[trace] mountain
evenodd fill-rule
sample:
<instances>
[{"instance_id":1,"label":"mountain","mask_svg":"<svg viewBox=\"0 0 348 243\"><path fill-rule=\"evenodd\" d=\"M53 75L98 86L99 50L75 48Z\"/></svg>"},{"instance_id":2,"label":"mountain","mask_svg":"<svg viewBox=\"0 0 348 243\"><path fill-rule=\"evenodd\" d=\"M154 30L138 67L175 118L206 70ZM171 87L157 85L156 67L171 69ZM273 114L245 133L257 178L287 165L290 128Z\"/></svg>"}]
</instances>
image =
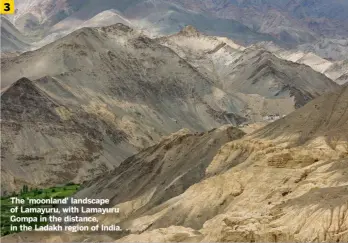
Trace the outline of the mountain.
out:
<instances>
[{"instance_id":1,"label":"mountain","mask_svg":"<svg viewBox=\"0 0 348 243\"><path fill-rule=\"evenodd\" d=\"M5 17L1 17L1 51L4 52L9 52L22 51L29 48L30 46L30 40L16 29L16 27L6 18Z\"/></svg>"},{"instance_id":2,"label":"mountain","mask_svg":"<svg viewBox=\"0 0 348 243\"><path fill-rule=\"evenodd\" d=\"M325 0L316 1L288 0L281 1L269 0L258 1L250 0L225 0L213 1L209 0L201 1L194 1L180 0L178 1L166 0L167 1L198 13L210 16L219 17L225 19L233 19L247 26L252 30L261 33L268 34L276 38L283 48L298 48L305 52L312 52L324 58L328 58L336 60L342 60L346 58L347 49L348 21L347 15L344 13L348 11L348 5L346 1L337 0L333 1Z\"/></svg>"},{"instance_id":3,"label":"mountain","mask_svg":"<svg viewBox=\"0 0 348 243\"><path fill-rule=\"evenodd\" d=\"M107 177L98 178L89 184L76 196L100 197L106 195L113 200L112 206L120 207L121 215L116 219L111 216L99 216L100 221L107 224L117 223L130 230L130 235L120 238L117 242L162 241L224 242L250 241L261 242L270 241L279 242L298 241L303 242L317 237L319 242L344 242L348 239L346 215L347 211L348 179L347 173L348 151L347 125L348 89L343 87L335 93L318 98L288 116L273 123L250 135L228 142L220 148L212 160L202 168L202 160L194 157L198 151L206 152L200 145L199 141L191 145L186 141L192 137L187 135L180 139L176 136L172 140L174 144L167 147L165 161L158 156L166 144L167 139L145 152L139 154L124 162L124 170L110 173ZM183 176L175 177L181 163L179 158L187 156L185 150L175 150L181 145L190 150L188 161L191 169L183 170L194 175L188 178L201 179L193 185ZM136 182L129 188L122 189L121 185L130 185L132 178L126 183L128 173L135 178L144 176L150 179L148 188L144 187L143 179ZM291 134L296 135L299 130L307 130L308 126L312 127L310 136L301 136L302 143L293 143ZM325 139L327 135L335 137L336 146L322 146L327 144ZM148 164L146 173L136 169L139 164ZM165 176L161 179L167 172L174 170L174 175ZM316 141L315 145L303 141ZM283 141L288 141L287 147L282 145ZM328 223L328 217L335 223ZM164 195L160 190L165 187ZM158 179L158 184L151 184ZM167 162L171 165L168 171ZM128 191L133 192L129 197Z\"/></svg>"},{"instance_id":4,"label":"mountain","mask_svg":"<svg viewBox=\"0 0 348 243\"><path fill-rule=\"evenodd\" d=\"M3 194L19 189L24 184L33 186L55 185L74 180L83 181L95 174L100 174L113 168L117 165L117 161L121 161L138 150L134 147L127 143L127 137L124 132L99 119L97 115L88 113L81 109L72 111L41 89L37 83L23 77L10 86L1 96L1 129L2 133L1 140L1 148L2 164L1 168L2 176L1 190ZM56 81L45 77L41 82L51 82L53 86Z\"/></svg>"},{"instance_id":5,"label":"mountain","mask_svg":"<svg viewBox=\"0 0 348 243\"><path fill-rule=\"evenodd\" d=\"M1 56L1 196L7 196L19 191L25 185L31 188L45 188L74 182L81 185L73 198L110 199L109 205L100 206L119 208L120 214L95 214L99 225L120 225L122 232L28 232L14 233L1 238L3 242L277 242L348 242L348 65L345 55L347 34L347 3L340 0L203 0L133 0L101 1L61 0L17 0L17 14L5 18L3 30L5 43L14 51Z\"/></svg>"},{"instance_id":6,"label":"mountain","mask_svg":"<svg viewBox=\"0 0 348 243\"><path fill-rule=\"evenodd\" d=\"M256 47L265 49L271 52L280 58L294 62L305 64L309 66L314 70L321 73L325 73L326 70L332 65L333 65L333 62L325 59L311 52L305 52L298 50L289 50L281 48L273 43L267 42L261 42L254 45Z\"/></svg>"},{"instance_id":7,"label":"mountain","mask_svg":"<svg viewBox=\"0 0 348 243\"><path fill-rule=\"evenodd\" d=\"M336 87L329 79L314 71L309 67L285 61L277 58L270 52L250 49L244 51L242 58L236 61L235 66L235 70L229 74L233 77L232 82L226 84L226 87L237 90L244 93L255 93L267 97L279 97L290 96L295 98L294 102L296 107L303 106L308 100L320 95L328 88L332 90ZM237 82L234 80L242 80L245 82Z\"/></svg>"},{"instance_id":8,"label":"mountain","mask_svg":"<svg viewBox=\"0 0 348 243\"><path fill-rule=\"evenodd\" d=\"M83 3L79 1L61 0L58 1L50 0L41 1L37 0L32 1L26 0L21 0L16 2L16 13L13 18L13 22L18 29L26 33L33 35L40 34L48 29L53 25L68 16L82 5Z\"/></svg>"},{"instance_id":9,"label":"mountain","mask_svg":"<svg viewBox=\"0 0 348 243\"><path fill-rule=\"evenodd\" d=\"M342 75L334 81L338 82L336 83L343 85L348 83L348 73Z\"/></svg>"},{"instance_id":10,"label":"mountain","mask_svg":"<svg viewBox=\"0 0 348 243\"><path fill-rule=\"evenodd\" d=\"M261 50L247 49L226 38L204 35L192 27L187 27L177 34L155 39L151 39L145 36L141 32L119 24L112 27L98 28L84 28L36 51L25 53L18 57L2 59L2 89L24 76L33 80L47 76L53 77L76 91L77 97L87 102L91 100L80 94L80 85L87 87L94 83L89 89L89 95L97 97L118 90L118 95L123 101L126 97L143 97L142 90L139 86L138 80L152 80L150 83L170 75L170 79L181 77L188 86L182 92L186 93L190 90L200 93L200 98L209 108L209 113L235 124L245 121L261 121L266 114L277 114L285 115L321 94L335 89L337 85L323 75L317 73L303 65L296 65L278 58L270 53ZM159 68L156 62L163 63L165 68L173 58L178 62L167 70L173 70L174 74L162 72L156 73ZM162 81L154 89L150 92L163 92ZM192 74L188 73L193 73L197 78L202 80L198 82L190 82ZM164 50L168 55L161 58L156 54ZM150 48L153 58L143 56ZM107 85L97 85L94 81L96 77L100 84L104 82L110 85L111 89ZM126 82L110 82L114 80L125 80L125 77L132 77ZM132 80L134 86L124 85ZM214 123L206 121L210 128ZM125 49L129 44L135 48ZM54 89L50 86L50 92L55 93ZM77 104L81 101L70 101ZM129 54L133 59L126 58ZM151 74L150 70L157 70ZM258 63L253 66L252 62ZM176 120L175 115L171 117Z\"/></svg>"},{"instance_id":11,"label":"mountain","mask_svg":"<svg viewBox=\"0 0 348 243\"><path fill-rule=\"evenodd\" d=\"M78 1L68 0L52 1L50 0L43 3L40 1L32 1L20 0L18 6L18 11L14 20L15 25L21 30L30 33L46 36L61 31L73 28L75 30L81 25L88 24L88 27L114 24L120 22L131 26L131 23L138 28L161 34L167 34L179 31L183 27L190 24L195 26L202 31L207 31L216 34L224 34L237 40L247 42L261 40L270 40L277 41L273 37L252 31L247 27L233 20L222 19L194 13L174 4L160 0L150 1L139 0L131 1L120 0L116 1L104 0L97 3L93 1ZM109 11L113 11L113 17L108 16L106 21L104 17L100 19L100 14L105 15Z\"/></svg>"},{"instance_id":12,"label":"mountain","mask_svg":"<svg viewBox=\"0 0 348 243\"><path fill-rule=\"evenodd\" d=\"M157 144L145 149L139 153L127 159L120 165L118 169L110 172L107 176L103 175L90 181L85 185L86 189L78 193L77 197L91 196L110 199L113 205L126 201L131 201L133 198L142 197L144 192L149 192L149 199L145 201L137 206L141 211L145 211L171 198L181 194L192 185L202 180L205 176L205 171L221 146L228 142L239 139L246 134L238 129L231 126L223 126L223 127L200 133L193 133L185 129L164 138ZM107 188L111 189L109 192Z\"/></svg>"},{"instance_id":13,"label":"mountain","mask_svg":"<svg viewBox=\"0 0 348 243\"><path fill-rule=\"evenodd\" d=\"M83 26L90 27L115 24L119 22L145 31L150 35L164 35L174 33L180 31L185 25L193 25L198 29L208 34L225 36L233 39L238 42L246 45L260 41L273 41L281 45L283 43L278 38L252 30L248 27L234 20L190 11L176 4L161 0L149 1L140 0L134 1L117 1L117 2L106 0L97 4L92 1L74 1L70 0L52 1L31 1L30 3L24 0L19 0L18 9L13 22L19 29L29 34L43 38L35 46L40 47L66 35Z\"/></svg>"},{"instance_id":14,"label":"mountain","mask_svg":"<svg viewBox=\"0 0 348 243\"><path fill-rule=\"evenodd\" d=\"M327 59L339 61L342 60L347 59L348 51L348 42L347 38L339 39L321 38L316 41L317 42L311 43L307 43L299 45L298 48L306 52L311 52L315 53L320 56Z\"/></svg>"},{"instance_id":15,"label":"mountain","mask_svg":"<svg viewBox=\"0 0 348 243\"><path fill-rule=\"evenodd\" d=\"M348 105L348 88L342 88L335 93L318 98L284 118L277 121L244 138L227 143L221 148L205 171L205 178L187 189L184 193L143 212L141 208L130 214L125 210L142 197L117 204L128 213L128 218L120 221L121 225L131 230L131 234L118 240L118 242L151 241L158 239L169 241L222 242L253 241L257 242L272 241L276 242L307 241L316 237L320 242L346 242L348 236L346 232L348 225L346 221L348 180L347 171L348 155L347 151L348 139L346 135L348 120L346 113ZM300 136L302 141L316 140L316 144L294 143L290 134L296 135L298 130L313 131L309 137ZM318 143L328 136L337 136L329 144L335 140L335 146L323 146L327 142ZM286 148L279 142L289 141ZM327 217L338 223L327 223ZM104 218L102 222L110 222L108 218Z\"/></svg>"},{"instance_id":16,"label":"mountain","mask_svg":"<svg viewBox=\"0 0 348 243\"><path fill-rule=\"evenodd\" d=\"M53 0L39 1L18 0L16 16L12 20L16 27L23 32L40 39L34 48L40 47L66 35L76 30L82 26L90 27L122 23L146 31L148 35L167 35L180 31L184 26L192 25L206 34L231 38L240 44L247 45L263 41L271 41L284 48L300 49L305 52L312 52L326 59L344 60L348 49L346 40L348 35L347 19L345 13L348 9L348 5L340 0L331 1L325 0L311 2L294 0L286 0L281 2L273 0L257 1L250 0L238 1L233 0L205 1L139 0L128 1L120 0L116 1L104 0L97 3L93 1L69 0L51 1Z\"/></svg>"},{"instance_id":17,"label":"mountain","mask_svg":"<svg viewBox=\"0 0 348 243\"><path fill-rule=\"evenodd\" d=\"M193 26L188 26L179 33L165 37L159 38L160 43L171 48L196 68L207 76L218 82L222 90L235 91L245 94L256 94L268 98L286 98L295 97L294 106L299 107L305 104L309 100L322 94L328 89L334 90L337 86L327 78L308 67L280 59L271 53L262 49L253 47L245 48L225 38L204 35L197 30Z\"/></svg>"},{"instance_id":18,"label":"mountain","mask_svg":"<svg viewBox=\"0 0 348 243\"><path fill-rule=\"evenodd\" d=\"M271 52L279 58L298 63L304 64L311 67L312 69L316 71L324 74L328 77L333 80L337 83L342 84L345 82L344 78L340 80L337 80L348 72L348 60L336 61L328 60L321 57L317 55L312 52L297 50L288 50L281 48L273 43L267 42L260 42L250 47L262 48Z\"/></svg>"},{"instance_id":19,"label":"mountain","mask_svg":"<svg viewBox=\"0 0 348 243\"><path fill-rule=\"evenodd\" d=\"M341 84L347 83L347 77L346 79L348 72L348 60L343 60L345 61L339 61L332 64L325 72L325 74L329 77L330 77L338 83Z\"/></svg>"},{"instance_id":20,"label":"mountain","mask_svg":"<svg viewBox=\"0 0 348 243\"><path fill-rule=\"evenodd\" d=\"M111 206L120 208L120 215L97 215L100 224L111 225L116 224L125 229L122 233L108 234L82 233L68 234L59 232L46 234L44 238L38 232L25 232L4 237L7 243L25 238L29 243L39 239L49 242L56 240L67 241L79 241L94 239L122 242L264 242L305 242L313 240L320 242L346 242L348 238L347 230L348 162L347 114L348 100L348 87L342 87L334 93L317 98L291 114L249 135L245 135L239 129L228 126L198 134L183 130L163 139L158 143L125 160L119 168L85 183L76 198L82 197L97 198L106 197L111 199ZM312 132L308 134L298 134L300 130Z\"/></svg>"},{"instance_id":21,"label":"mountain","mask_svg":"<svg viewBox=\"0 0 348 243\"><path fill-rule=\"evenodd\" d=\"M318 141L312 141L318 138L322 138L326 144L334 149L347 141L348 139L348 87L344 87L337 91L337 92L324 95L318 98L287 116L269 125L252 135L252 136L257 137L276 140L280 142L283 141L296 143L294 144L318 143ZM306 124L302 123L306 120Z\"/></svg>"},{"instance_id":22,"label":"mountain","mask_svg":"<svg viewBox=\"0 0 348 243\"><path fill-rule=\"evenodd\" d=\"M121 23L131 27L135 27L132 22L131 22L120 14L119 12L113 9L109 9L99 13L93 17L85 21L84 20L74 19L68 17L61 21L56 24L50 28L50 32L42 39L32 44L35 46L31 49L37 49L63 37L75 31L84 27L100 27L112 25L117 23Z\"/></svg>"},{"instance_id":23,"label":"mountain","mask_svg":"<svg viewBox=\"0 0 348 243\"><path fill-rule=\"evenodd\" d=\"M236 20L260 32L273 34L284 40L289 42L294 41L309 41L317 36L336 37L348 37L348 19L345 13L348 8L348 4L346 1L336 0L332 1L324 0L315 1L287 0L283 1L269 0L258 1L250 0L234 1L236 0L202 1L192 1L182 0L176 1L168 0L168 2L173 2L193 11L206 13L215 16L223 16L223 18Z\"/></svg>"},{"instance_id":24,"label":"mountain","mask_svg":"<svg viewBox=\"0 0 348 243\"><path fill-rule=\"evenodd\" d=\"M1 96L2 108L2 134L3 188L2 192L20 188L23 183L34 186L53 185L70 181L82 182L91 176L95 176L112 167L116 167L126 158L132 154L159 141L161 137L185 127L193 131L204 131L228 123L237 125L247 120L244 116L245 102L223 91L170 49L143 35L139 32L121 24L99 28L84 28L38 50L24 53L19 56L2 59L2 83L4 90ZM73 164L77 166L64 175L64 168ZM21 79L25 75L28 79Z\"/></svg>"},{"instance_id":25,"label":"mountain","mask_svg":"<svg viewBox=\"0 0 348 243\"><path fill-rule=\"evenodd\" d=\"M217 53L223 42L227 52L220 55L230 63L229 54L238 53L236 61L222 70L234 74L221 79L208 75L196 66L195 55L185 58L164 45L160 44L161 40L149 38L138 31L121 24L117 24L108 27L92 28L82 28L57 41L37 50L2 59L2 122L2 132L3 176L7 178L2 191L8 192L18 189L25 183L33 186L54 185L68 181L81 182L117 166L126 158L140 150L156 143L162 137L183 128L187 128L193 131L205 131L226 124L236 125L258 121L262 121L268 113L285 115L321 94L337 88L336 84L322 75L313 71L308 67L283 61L270 54L246 50L229 40L223 38L204 36L195 30L198 35L194 41L208 40L204 57L208 60ZM188 38L187 28L177 35L167 37L171 39ZM75 169L64 175L64 168L76 164ZM259 63L254 66L250 60ZM243 65L253 65L242 69ZM46 118L44 114L52 114ZM208 71L212 66L206 66ZM267 86L273 80L274 84Z\"/></svg>"}]
</instances>

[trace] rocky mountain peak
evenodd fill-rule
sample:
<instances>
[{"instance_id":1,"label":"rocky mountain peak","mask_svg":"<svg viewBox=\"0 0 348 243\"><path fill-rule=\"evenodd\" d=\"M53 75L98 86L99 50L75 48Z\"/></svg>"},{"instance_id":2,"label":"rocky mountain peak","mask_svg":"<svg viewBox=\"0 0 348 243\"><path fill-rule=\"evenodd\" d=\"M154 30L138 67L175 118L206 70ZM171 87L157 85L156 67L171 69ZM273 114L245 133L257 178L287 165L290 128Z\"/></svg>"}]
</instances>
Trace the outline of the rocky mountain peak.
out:
<instances>
[{"instance_id":1,"label":"rocky mountain peak","mask_svg":"<svg viewBox=\"0 0 348 243\"><path fill-rule=\"evenodd\" d=\"M59 120L59 117L51 110L59 106L54 101L47 97L47 95L30 80L24 77L18 80L1 95L1 101L3 105L1 109L2 115L2 120L21 120L25 119L34 120L46 121L50 122Z\"/></svg>"},{"instance_id":2,"label":"rocky mountain peak","mask_svg":"<svg viewBox=\"0 0 348 243\"><path fill-rule=\"evenodd\" d=\"M113 25L102 27L101 28L102 30L106 32L119 33L124 33L122 34L130 33L134 31L135 30L126 25L121 23L118 23Z\"/></svg>"},{"instance_id":3,"label":"rocky mountain peak","mask_svg":"<svg viewBox=\"0 0 348 243\"><path fill-rule=\"evenodd\" d=\"M201 35L201 33L194 27L190 25L188 25L184 27L180 32L180 34L185 36L192 37L197 37Z\"/></svg>"},{"instance_id":4,"label":"rocky mountain peak","mask_svg":"<svg viewBox=\"0 0 348 243\"><path fill-rule=\"evenodd\" d=\"M24 89L27 93L31 91L37 90L35 86L32 82L32 81L25 77L24 77L22 78L21 78L12 84L2 95L2 97L7 96L11 96L12 94L16 94Z\"/></svg>"}]
</instances>

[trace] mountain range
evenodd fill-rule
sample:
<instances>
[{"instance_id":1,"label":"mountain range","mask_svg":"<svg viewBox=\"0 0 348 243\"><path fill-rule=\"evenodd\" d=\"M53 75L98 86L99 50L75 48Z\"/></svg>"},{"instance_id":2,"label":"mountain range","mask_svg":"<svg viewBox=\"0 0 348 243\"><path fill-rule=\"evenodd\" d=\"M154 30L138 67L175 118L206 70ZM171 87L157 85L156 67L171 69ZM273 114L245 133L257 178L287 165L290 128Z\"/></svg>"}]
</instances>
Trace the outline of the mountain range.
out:
<instances>
[{"instance_id":1,"label":"mountain range","mask_svg":"<svg viewBox=\"0 0 348 243\"><path fill-rule=\"evenodd\" d=\"M232 39L243 45L253 44L262 41L270 41L284 48L298 49L305 52L312 52L326 59L342 60L346 59L348 47L347 39L348 31L346 12L348 11L348 4L341 0L322 0L318 1L300 0L285 0L280 2L272 0L262 1L244 0L223 0L215 1L207 0L201 1L141 0L127 1L121 0L115 1L105 0L96 2L92 1L64 0L54 1L50 0L38 1L18 0L16 4L16 15L9 18L19 31L34 38L32 48L37 48L64 36L83 26L92 27L122 23L145 31L152 35L168 35L179 31L187 25L193 25L200 31L209 35L224 36Z\"/></svg>"},{"instance_id":2,"label":"mountain range","mask_svg":"<svg viewBox=\"0 0 348 243\"><path fill-rule=\"evenodd\" d=\"M94 214L100 224L121 226L122 232L27 232L13 233L0 238L4 242L292 242L348 242L348 51L347 40L348 32L347 3L342 0L202 0L132 0L102 1L60 0L16 0L16 14L1 17L1 200L26 188L54 188L73 183L79 184L73 198L110 199L109 207L119 208L119 214Z\"/></svg>"},{"instance_id":3,"label":"mountain range","mask_svg":"<svg viewBox=\"0 0 348 243\"><path fill-rule=\"evenodd\" d=\"M83 28L40 49L17 56L2 58L2 126L3 134L2 138L3 178L8 182L2 184L3 192L15 190L28 183L34 186L57 184L67 181L82 182L119 165L125 159L136 152L154 144L162 137L183 128L201 132L225 124L237 125L263 121L265 116L277 114L284 116L316 97L327 92L336 90L339 86L328 78L306 66L281 59L264 50L245 49L233 44L231 40L204 35L191 27L187 27L177 34L157 39L152 39L133 29L122 24L106 27ZM194 45L190 45L190 41L203 43L198 50ZM76 168L65 174L63 169L72 165ZM42 167L42 160L47 165Z\"/></svg>"},{"instance_id":4,"label":"mountain range","mask_svg":"<svg viewBox=\"0 0 348 243\"><path fill-rule=\"evenodd\" d=\"M286 42L298 42L312 40L319 36L338 38L344 38L348 36L347 16L345 13L348 7L347 1L335 0L331 1L323 0L316 1L306 0L287 0L283 1L269 0L256 1L254 0L229 0L207 1L188 1L184 0L174 1L168 0L185 7L187 9L191 9L200 12L208 13L214 16L223 16L223 18L236 20L254 29L264 33L269 33L278 37Z\"/></svg>"},{"instance_id":5,"label":"mountain range","mask_svg":"<svg viewBox=\"0 0 348 243\"><path fill-rule=\"evenodd\" d=\"M23 51L29 48L30 46L30 40L16 29L16 28L7 18L1 17L1 52L8 52Z\"/></svg>"},{"instance_id":6,"label":"mountain range","mask_svg":"<svg viewBox=\"0 0 348 243\"><path fill-rule=\"evenodd\" d=\"M220 148L213 159L208 156L210 162L206 165L203 159L189 157L190 165L185 163L186 169L181 171L181 157L196 156L196 151L207 151L198 146L208 135L211 139L203 144L210 147L209 151L214 151L215 134L221 132L231 135L231 128L226 127L211 131L207 134L202 134L198 141L190 145L191 135L181 134L172 136L170 146L167 140L125 161L122 165L122 173L116 170L108 175L96 179L85 187L77 196L89 196L114 198L113 204L124 212L116 222L133 232L117 242L132 242L142 240L152 242L157 240L174 241L212 242L267 241L275 242L308 241L316 237L318 242L345 242L347 238L347 185L348 179L347 175L348 91L347 87L316 99L289 115L251 134L243 136L237 129L232 130L234 135L230 136L230 141ZM109 217L101 217L102 222L109 223L116 221ZM127 185L134 183L130 190L126 188L118 189L122 185ZM151 156L158 155L159 160L153 160L146 155L150 152ZM148 181L147 187L139 187L143 181ZM183 144L186 149L176 149ZM329 217L333 221L329 223L325 220ZM166 155L161 157L163 147ZM141 169L136 169L140 162Z\"/></svg>"}]
</instances>

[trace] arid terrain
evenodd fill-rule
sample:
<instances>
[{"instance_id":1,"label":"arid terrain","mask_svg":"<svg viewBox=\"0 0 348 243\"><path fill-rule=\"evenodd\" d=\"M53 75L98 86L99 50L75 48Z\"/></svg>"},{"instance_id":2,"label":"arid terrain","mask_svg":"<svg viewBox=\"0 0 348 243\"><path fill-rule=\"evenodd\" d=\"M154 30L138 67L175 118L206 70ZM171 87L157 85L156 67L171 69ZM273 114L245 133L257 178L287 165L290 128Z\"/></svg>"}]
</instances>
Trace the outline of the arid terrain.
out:
<instances>
[{"instance_id":1,"label":"arid terrain","mask_svg":"<svg viewBox=\"0 0 348 243\"><path fill-rule=\"evenodd\" d=\"M7 242L19 242L24 239L29 242L41 241L46 242L106 240L120 242L279 242L348 242L348 217L348 138L348 88L346 87L328 95L320 97L287 116L256 131L247 135L238 129L228 126L198 134L183 130L164 138L157 144L127 159L116 169L86 183L76 197L110 198L112 206L120 208L120 216L99 215L99 221L105 224L118 224L128 230L120 234L114 234L22 233L8 236L3 239Z\"/></svg>"},{"instance_id":2,"label":"arid terrain","mask_svg":"<svg viewBox=\"0 0 348 243\"><path fill-rule=\"evenodd\" d=\"M2 108L2 143L3 173L2 194L21 188L26 182L32 186L51 185L72 181L80 183L117 166L125 159L142 149L155 144L163 137L184 128L197 132L206 131L227 124L238 126L256 122L271 121L286 115L322 94L336 90L339 86L327 77L304 65L284 60L263 49L244 48L227 39L202 34L192 27L187 27L177 34L153 40L142 33L122 24L106 27L83 28L38 50L11 57L2 58ZM73 170L65 171L73 165Z\"/></svg>"},{"instance_id":3,"label":"arid terrain","mask_svg":"<svg viewBox=\"0 0 348 243\"><path fill-rule=\"evenodd\" d=\"M120 210L119 214L95 214L100 225L121 227L121 232L11 232L9 223L1 242L290 242L348 242L348 32L347 3L340 0L299 1L207 0L135 0L99 1L85 0L16 0L16 15L1 16L1 202L8 203L10 196L33 192L38 198L64 195L78 199L110 199L109 207Z\"/></svg>"}]
</instances>

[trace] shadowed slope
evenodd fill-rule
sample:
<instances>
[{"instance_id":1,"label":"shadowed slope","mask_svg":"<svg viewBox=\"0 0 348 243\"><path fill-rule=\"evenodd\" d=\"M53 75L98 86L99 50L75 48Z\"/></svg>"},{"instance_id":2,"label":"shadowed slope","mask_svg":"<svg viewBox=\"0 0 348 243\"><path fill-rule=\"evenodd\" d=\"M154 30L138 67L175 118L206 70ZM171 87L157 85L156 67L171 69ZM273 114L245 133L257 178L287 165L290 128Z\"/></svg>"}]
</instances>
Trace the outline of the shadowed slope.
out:
<instances>
[{"instance_id":1,"label":"shadowed slope","mask_svg":"<svg viewBox=\"0 0 348 243\"><path fill-rule=\"evenodd\" d=\"M19 189L25 184L34 187L62 184L71 181L80 182L113 168L117 165L117 161L121 160L136 152L136 148L128 143L127 135L123 131L119 130L109 123L99 119L96 115L90 114L81 109L72 110L51 97L33 82L26 78L22 78L16 82L1 95L1 132L2 179L1 187L3 195Z\"/></svg>"},{"instance_id":2,"label":"shadowed slope","mask_svg":"<svg viewBox=\"0 0 348 243\"><path fill-rule=\"evenodd\" d=\"M233 140L241 138L245 133L236 128L225 126L205 133L195 134L182 130L165 138L155 146L150 147L127 159L121 164L119 168L88 182L84 187L86 188L76 195L81 197L90 196L104 198L110 198L112 204L116 204L129 201L150 194L149 201L143 203L139 208L133 210L145 211L153 206L158 205L182 193L189 187L206 177L205 171L215 154L222 145Z\"/></svg>"},{"instance_id":3,"label":"shadowed slope","mask_svg":"<svg viewBox=\"0 0 348 243\"><path fill-rule=\"evenodd\" d=\"M336 92L324 95L314 100L303 107L284 118L272 123L251 135L252 138L273 139L277 141L294 143L295 144L304 144L321 136L330 146L335 147L339 141L348 141L348 87L343 87Z\"/></svg>"}]
</instances>

